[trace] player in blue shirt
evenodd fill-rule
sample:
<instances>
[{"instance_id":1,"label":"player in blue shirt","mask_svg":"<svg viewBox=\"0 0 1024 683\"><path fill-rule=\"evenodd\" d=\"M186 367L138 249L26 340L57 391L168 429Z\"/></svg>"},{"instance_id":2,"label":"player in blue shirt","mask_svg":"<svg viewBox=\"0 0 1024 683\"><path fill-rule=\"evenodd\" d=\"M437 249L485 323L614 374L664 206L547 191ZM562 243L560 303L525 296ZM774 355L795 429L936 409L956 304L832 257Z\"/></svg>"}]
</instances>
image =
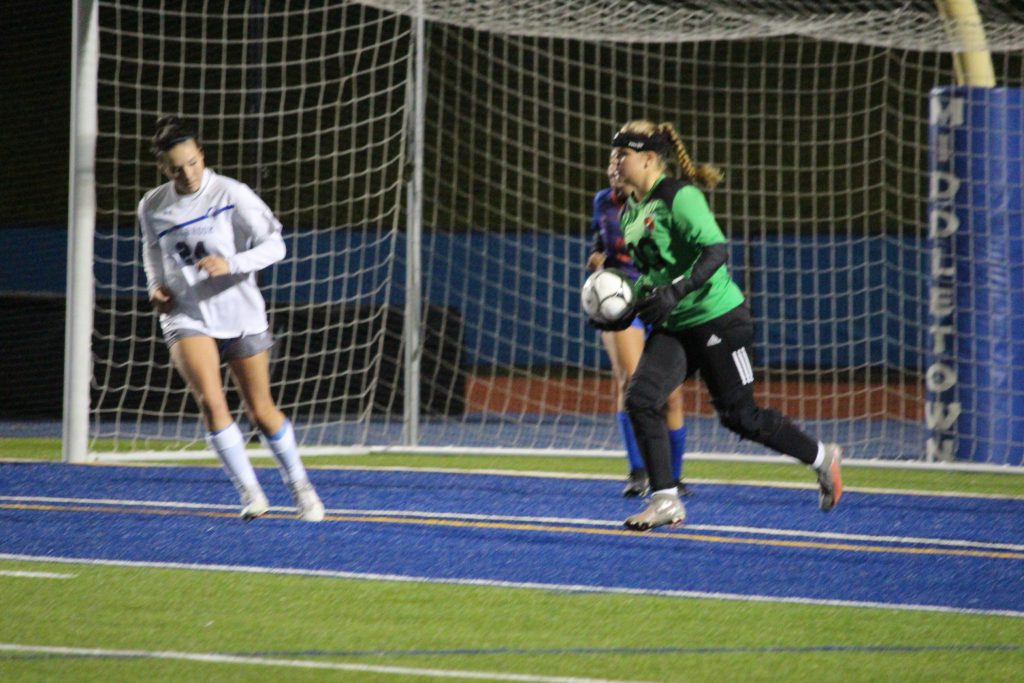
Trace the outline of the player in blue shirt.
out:
<instances>
[{"instance_id":1,"label":"player in blue shirt","mask_svg":"<svg viewBox=\"0 0 1024 683\"><path fill-rule=\"evenodd\" d=\"M601 330L601 338L612 364L616 395L617 424L626 449L630 470L623 495L628 497L645 495L649 488L649 479L636 439L631 422L624 408L625 389L641 355L647 332L643 323L637 317L630 326L620 331ZM588 259L587 270L594 271L604 268L616 268L636 280L640 274L626 249L619 221L620 214L630 189L620 181L616 165L610 164L607 170L611 186L598 192L594 197L591 228L593 235L593 249ZM684 421L681 387L669 397L666 408L666 423L672 448L672 469L676 482L681 481L686 432ZM680 482L679 489L684 496L685 488Z\"/></svg>"}]
</instances>

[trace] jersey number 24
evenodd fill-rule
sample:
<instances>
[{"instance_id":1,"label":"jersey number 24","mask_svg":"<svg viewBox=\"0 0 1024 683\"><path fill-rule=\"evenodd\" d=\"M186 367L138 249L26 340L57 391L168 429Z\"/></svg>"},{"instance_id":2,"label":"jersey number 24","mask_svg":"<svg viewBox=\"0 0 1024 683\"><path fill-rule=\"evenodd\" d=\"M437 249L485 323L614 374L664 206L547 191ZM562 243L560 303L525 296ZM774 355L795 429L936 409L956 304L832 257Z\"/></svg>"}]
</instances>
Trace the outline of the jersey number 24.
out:
<instances>
[{"instance_id":1,"label":"jersey number 24","mask_svg":"<svg viewBox=\"0 0 1024 683\"><path fill-rule=\"evenodd\" d=\"M197 242L195 248L191 249L188 243L183 241L178 241L175 246L177 252L182 261L186 265L194 265L208 254L202 241Z\"/></svg>"}]
</instances>

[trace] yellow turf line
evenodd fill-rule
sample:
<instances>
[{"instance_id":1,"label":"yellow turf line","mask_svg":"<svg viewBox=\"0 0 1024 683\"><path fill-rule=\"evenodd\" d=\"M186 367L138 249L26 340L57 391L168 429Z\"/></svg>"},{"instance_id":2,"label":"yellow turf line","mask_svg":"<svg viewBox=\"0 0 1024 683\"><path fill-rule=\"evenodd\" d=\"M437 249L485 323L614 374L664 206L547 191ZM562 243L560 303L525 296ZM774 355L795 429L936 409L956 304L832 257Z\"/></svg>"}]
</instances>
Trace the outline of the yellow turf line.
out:
<instances>
[{"instance_id":1,"label":"yellow turf line","mask_svg":"<svg viewBox=\"0 0 1024 683\"><path fill-rule=\"evenodd\" d=\"M855 534L823 531L753 527L747 526L687 523L687 531L743 534L754 536L826 539L835 542L862 542L923 547L977 548L985 550L1015 552L1024 551L1024 545L1007 543L977 541L970 539L923 538L910 536L891 536L872 534ZM380 509L361 509L329 508L326 512L339 515L399 517L417 519L453 519L461 521L528 523L551 525L559 524L581 527L621 528L622 522L616 520L572 519L544 516L511 516L453 512ZM147 500L0 495L0 503L7 501L13 504L37 504L61 506L76 505L108 505L123 509L230 510L238 510L238 505ZM289 506L272 506L269 510L279 512L293 509Z\"/></svg>"},{"instance_id":2,"label":"yellow turf line","mask_svg":"<svg viewBox=\"0 0 1024 683\"><path fill-rule=\"evenodd\" d=\"M930 548L906 548L878 545L745 538L674 532L644 535L644 538L669 541L680 540L698 542L839 551L909 555L944 556L995 559L1024 560L1024 553ZM502 522L487 522L437 519L412 519L403 517L342 515L326 515L324 521L363 523L378 523L482 529L488 529L628 537L637 538L642 536L636 532L622 529L599 529L582 527ZM31 504L0 504L0 509L46 511L93 512L109 513L114 512L168 516L193 516L237 519L237 513L204 511L160 510L139 507L123 508L76 505L66 506ZM268 514L263 518L274 519L294 519L294 515Z\"/></svg>"}]
</instances>

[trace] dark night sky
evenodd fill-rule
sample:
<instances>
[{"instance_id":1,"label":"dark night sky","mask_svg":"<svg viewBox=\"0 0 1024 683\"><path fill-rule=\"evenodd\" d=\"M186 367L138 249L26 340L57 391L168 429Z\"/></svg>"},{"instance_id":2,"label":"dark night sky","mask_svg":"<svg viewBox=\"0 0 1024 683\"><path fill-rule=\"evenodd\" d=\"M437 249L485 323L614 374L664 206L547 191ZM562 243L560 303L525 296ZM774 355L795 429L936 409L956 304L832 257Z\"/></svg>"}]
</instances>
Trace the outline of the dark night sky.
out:
<instances>
[{"instance_id":1,"label":"dark night sky","mask_svg":"<svg viewBox=\"0 0 1024 683\"><path fill-rule=\"evenodd\" d=\"M70 105L71 3L64 0L4 0L0 27L0 193L0 227L64 226L67 219L67 191Z\"/></svg>"}]
</instances>

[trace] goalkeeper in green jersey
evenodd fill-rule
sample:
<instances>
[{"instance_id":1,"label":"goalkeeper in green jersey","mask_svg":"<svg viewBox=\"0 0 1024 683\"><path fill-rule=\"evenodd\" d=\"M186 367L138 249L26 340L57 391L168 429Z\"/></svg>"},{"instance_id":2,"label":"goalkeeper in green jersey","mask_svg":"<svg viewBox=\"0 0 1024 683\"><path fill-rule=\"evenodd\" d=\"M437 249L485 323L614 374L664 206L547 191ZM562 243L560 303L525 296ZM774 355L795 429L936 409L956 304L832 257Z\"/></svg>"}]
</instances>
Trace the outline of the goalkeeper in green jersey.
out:
<instances>
[{"instance_id":1,"label":"goalkeeper in green jersey","mask_svg":"<svg viewBox=\"0 0 1024 683\"><path fill-rule=\"evenodd\" d=\"M615 389L616 422L625 446L630 469L623 495L629 497L646 495L649 488L646 466L638 448L630 419L624 409L624 397L629 378L638 362L648 330L639 319L632 318L619 326L591 322L600 332L600 337L611 363ZM622 184L612 155L607 172L610 185L597 193L594 198L591 228L594 238L594 248L587 261L587 270L594 271L604 268L615 268L635 280L640 275L626 250L619 222L620 213L632 188ZM683 462L686 434L682 391L680 386L670 396L665 407L665 420L671 446L671 462L673 474L681 495L689 495L686 485L682 483Z\"/></svg>"},{"instance_id":2,"label":"goalkeeper in green jersey","mask_svg":"<svg viewBox=\"0 0 1024 683\"><path fill-rule=\"evenodd\" d=\"M662 411L669 394L683 381L699 370L722 424L740 436L807 463L818 473L820 509L828 512L839 502L842 491L840 467L842 448L813 439L775 410L759 406L755 401L752 363L753 323L743 293L732 279L726 265L728 244L699 186L712 189L723 177L712 165L695 166L673 125L640 120L627 123L612 139L612 153L621 179L636 189L624 207L620 220L626 246L641 274L636 315L653 328L627 388L625 405L649 474L652 495L645 510L626 519L626 526L637 531L682 522L686 515L670 470L670 448ZM668 176L669 159L677 161L681 178Z\"/></svg>"}]
</instances>

